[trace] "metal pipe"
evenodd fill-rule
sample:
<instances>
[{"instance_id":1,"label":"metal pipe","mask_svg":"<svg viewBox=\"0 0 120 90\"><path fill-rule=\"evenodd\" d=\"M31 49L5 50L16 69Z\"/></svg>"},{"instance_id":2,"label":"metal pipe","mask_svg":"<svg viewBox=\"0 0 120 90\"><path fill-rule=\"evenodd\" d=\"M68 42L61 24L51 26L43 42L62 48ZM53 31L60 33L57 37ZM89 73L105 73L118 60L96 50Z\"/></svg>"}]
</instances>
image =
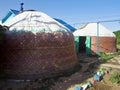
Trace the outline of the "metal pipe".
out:
<instances>
[{"instance_id":1,"label":"metal pipe","mask_svg":"<svg viewBox=\"0 0 120 90\"><path fill-rule=\"evenodd\" d=\"M99 56L100 43L99 36L99 22L97 22L97 31L96 44L96 52Z\"/></svg>"},{"instance_id":2,"label":"metal pipe","mask_svg":"<svg viewBox=\"0 0 120 90\"><path fill-rule=\"evenodd\" d=\"M21 5L20 10L22 13L23 11L23 7L24 3L19 4Z\"/></svg>"}]
</instances>

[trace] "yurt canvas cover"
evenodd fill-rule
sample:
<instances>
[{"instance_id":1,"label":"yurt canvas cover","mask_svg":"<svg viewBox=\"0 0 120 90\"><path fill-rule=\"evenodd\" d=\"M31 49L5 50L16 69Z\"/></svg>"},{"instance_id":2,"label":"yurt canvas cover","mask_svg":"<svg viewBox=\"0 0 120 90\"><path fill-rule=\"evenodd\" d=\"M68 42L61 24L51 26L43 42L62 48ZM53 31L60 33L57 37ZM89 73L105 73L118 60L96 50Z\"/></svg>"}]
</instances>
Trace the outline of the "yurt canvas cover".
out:
<instances>
[{"instance_id":1,"label":"yurt canvas cover","mask_svg":"<svg viewBox=\"0 0 120 90\"><path fill-rule=\"evenodd\" d=\"M47 15L41 12L35 11L25 11L20 13L5 23L5 25L9 27L9 30L5 32L4 38L4 42L1 48L0 49L0 55L1 53L0 60L0 72L2 72L6 78L15 79L32 79L52 77L58 75L71 71L76 65L77 64L77 60L75 51L74 40L73 34L69 31L69 29L64 26Z\"/></svg>"}]
</instances>

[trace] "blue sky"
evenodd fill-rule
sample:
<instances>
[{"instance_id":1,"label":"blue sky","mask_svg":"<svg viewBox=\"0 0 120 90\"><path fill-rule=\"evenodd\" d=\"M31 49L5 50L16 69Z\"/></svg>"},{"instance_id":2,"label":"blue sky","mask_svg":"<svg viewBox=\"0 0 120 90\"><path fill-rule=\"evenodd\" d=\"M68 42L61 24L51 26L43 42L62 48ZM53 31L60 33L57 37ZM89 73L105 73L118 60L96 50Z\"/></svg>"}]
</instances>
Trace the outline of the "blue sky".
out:
<instances>
[{"instance_id":1,"label":"blue sky","mask_svg":"<svg viewBox=\"0 0 120 90\"><path fill-rule=\"evenodd\" d=\"M79 27L81 23L92 22L96 21L109 20L120 19L120 0L1 0L0 3L0 21L8 11L9 9L13 9L20 10L20 3L23 2L24 4L24 9L32 9L44 12L45 13L52 17L57 18L63 19L64 20L68 23L76 27ZM120 29L120 23L118 22L112 22L108 23L101 23L104 25L108 28L114 31Z\"/></svg>"}]
</instances>

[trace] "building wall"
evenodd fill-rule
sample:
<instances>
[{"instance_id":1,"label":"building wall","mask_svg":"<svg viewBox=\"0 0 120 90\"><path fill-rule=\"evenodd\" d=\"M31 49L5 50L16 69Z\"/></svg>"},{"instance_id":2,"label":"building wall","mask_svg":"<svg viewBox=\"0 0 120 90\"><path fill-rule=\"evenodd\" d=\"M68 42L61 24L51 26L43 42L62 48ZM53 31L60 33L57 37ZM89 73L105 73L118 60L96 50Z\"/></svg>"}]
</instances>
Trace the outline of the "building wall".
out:
<instances>
[{"instance_id":1,"label":"building wall","mask_svg":"<svg viewBox=\"0 0 120 90\"><path fill-rule=\"evenodd\" d=\"M47 33L41 32L43 33L37 33L36 35L30 32L26 33L28 32L18 33L20 32L14 33L15 32L10 32L5 34L5 41L2 47L0 47L0 70L5 76L6 78L15 79L34 79L51 77L59 75L70 71L75 67L77 63L77 59L75 51L74 44L73 36L72 34L68 34L64 32Z\"/></svg>"},{"instance_id":2,"label":"building wall","mask_svg":"<svg viewBox=\"0 0 120 90\"><path fill-rule=\"evenodd\" d=\"M107 53L116 52L116 37L99 37L99 52L103 52ZM91 38L91 51L92 53L96 53L97 49L96 47L97 43L97 37L93 36Z\"/></svg>"}]
</instances>

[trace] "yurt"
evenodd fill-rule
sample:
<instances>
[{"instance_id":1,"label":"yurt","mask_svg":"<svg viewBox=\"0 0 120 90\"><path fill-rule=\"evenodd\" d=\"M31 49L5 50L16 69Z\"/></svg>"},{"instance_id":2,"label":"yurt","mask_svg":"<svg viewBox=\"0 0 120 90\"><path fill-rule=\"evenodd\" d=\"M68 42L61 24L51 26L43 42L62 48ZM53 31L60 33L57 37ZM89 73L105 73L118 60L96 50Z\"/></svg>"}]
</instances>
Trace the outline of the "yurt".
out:
<instances>
[{"instance_id":1,"label":"yurt","mask_svg":"<svg viewBox=\"0 0 120 90\"><path fill-rule=\"evenodd\" d=\"M74 32L73 33L75 37L76 47L76 51L77 53L82 52L84 52L88 54L96 54L96 53L98 54L99 52L103 52L107 53L116 52L116 38L115 34L106 28L102 25L98 23L91 23L84 25L79 29Z\"/></svg>"},{"instance_id":2,"label":"yurt","mask_svg":"<svg viewBox=\"0 0 120 90\"><path fill-rule=\"evenodd\" d=\"M12 79L40 79L47 78L63 74L64 73L71 71L77 64L77 59L75 51L74 38L73 34L69 31L70 30L49 16L44 13L32 10L27 10L18 14L11 19L4 23L4 25L8 26L10 28L4 34L4 41L1 47L0 48L0 71L3 75L5 78Z\"/></svg>"}]
</instances>

